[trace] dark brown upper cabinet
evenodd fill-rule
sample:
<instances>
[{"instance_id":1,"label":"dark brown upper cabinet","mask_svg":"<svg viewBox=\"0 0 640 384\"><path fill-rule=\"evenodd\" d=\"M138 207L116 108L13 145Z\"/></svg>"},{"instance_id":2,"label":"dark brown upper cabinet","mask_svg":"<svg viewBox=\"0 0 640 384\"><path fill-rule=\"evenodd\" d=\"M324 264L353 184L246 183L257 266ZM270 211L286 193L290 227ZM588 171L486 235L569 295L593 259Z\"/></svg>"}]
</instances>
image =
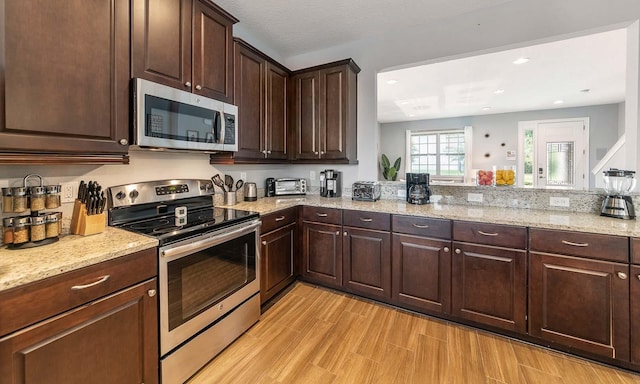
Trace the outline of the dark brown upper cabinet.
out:
<instances>
[{"instance_id":1,"label":"dark brown upper cabinet","mask_svg":"<svg viewBox=\"0 0 640 384\"><path fill-rule=\"evenodd\" d=\"M286 162L288 158L287 145L288 140L287 133L287 90L289 78L288 70L241 39L234 39L234 104L238 105L239 138L238 151L233 153L223 153L211 155L211 163L257 163Z\"/></svg>"},{"instance_id":2,"label":"dark brown upper cabinet","mask_svg":"<svg viewBox=\"0 0 640 384\"><path fill-rule=\"evenodd\" d=\"M128 162L129 93L130 63L130 17L128 0L105 0L88 2L84 0L16 1L0 0L3 21L0 26L4 44L0 44L0 143L0 163L93 163Z\"/></svg>"},{"instance_id":3,"label":"dark brown upper cabinet","mask_svg":"<svg viewBox=\"0 0 640 384\"><path fill-rule=\"evenodd\" d=\"M294 139L291 143L292 159L300 162L357 164L357 75L361 70L352 59L349 59L293 72L290 100L292 104L291 111L291 135Z\"/></svg>"},{"instance_id":4,"label":"dark brown upper cabinet","mask_svg":"<svg viewBox=\"0 0 640 384\"><path fill-rule=\"evenodd\" d=\"M132 76L145 79L226 102L233 103L233 48L232 27L238 20L208 0L168 0L162 1L140 0L132 0Z\"/></svg>"}]
</instances>

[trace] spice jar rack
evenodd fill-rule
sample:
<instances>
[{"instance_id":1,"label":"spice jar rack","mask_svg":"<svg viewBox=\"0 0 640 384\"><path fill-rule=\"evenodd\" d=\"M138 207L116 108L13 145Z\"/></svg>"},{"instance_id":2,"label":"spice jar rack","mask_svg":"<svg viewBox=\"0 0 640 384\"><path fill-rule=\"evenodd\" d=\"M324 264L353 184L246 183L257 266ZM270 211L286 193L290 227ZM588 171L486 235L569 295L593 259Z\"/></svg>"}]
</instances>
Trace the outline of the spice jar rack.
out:
<instances>
[{"instance_id":1,"label":"spice jar rack","mask_svg":"<svg viewBox=\"0 0 640 384\"><path fill-rule=\"evenodd\" d=\"M28 211L30 215L4 218L2 222L3 226L3 242L8 245L8 249L21 249L46 245L58 241L61 230L62 212L42 212L43 210L59 208L61 204L60 194L61 190L61 185L43 185L43 178L36 174L30 174L24 177L23 187L2 188L3 213L23 213ZM39 185L33 186L28 186L30 179L39 178Z\"/></svg>"}]
</instances>

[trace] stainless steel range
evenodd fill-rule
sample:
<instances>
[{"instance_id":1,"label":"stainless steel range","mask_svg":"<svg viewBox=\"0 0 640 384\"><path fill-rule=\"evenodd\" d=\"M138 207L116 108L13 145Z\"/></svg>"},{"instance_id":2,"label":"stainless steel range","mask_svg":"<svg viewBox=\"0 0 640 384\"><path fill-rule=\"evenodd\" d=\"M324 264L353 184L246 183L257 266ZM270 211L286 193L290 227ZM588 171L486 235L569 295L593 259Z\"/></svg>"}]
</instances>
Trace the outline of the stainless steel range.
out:
<instances>
[{"instance_id":1,"label":"stainless steel range","mask_svg":"<svg viewBox=\"0 0 640 384\"><path fill-rule=\"evenodd\" d=\"M163 384L183 383L210 360L257 321L260 315L259 283L259 230L261 222L258 213L213 207L213 183L209 180L162 180L110 187L108 195L110 200L109 225L158 238L159 244L160 360L161 379Z\"/></svg>"}]
</instances>

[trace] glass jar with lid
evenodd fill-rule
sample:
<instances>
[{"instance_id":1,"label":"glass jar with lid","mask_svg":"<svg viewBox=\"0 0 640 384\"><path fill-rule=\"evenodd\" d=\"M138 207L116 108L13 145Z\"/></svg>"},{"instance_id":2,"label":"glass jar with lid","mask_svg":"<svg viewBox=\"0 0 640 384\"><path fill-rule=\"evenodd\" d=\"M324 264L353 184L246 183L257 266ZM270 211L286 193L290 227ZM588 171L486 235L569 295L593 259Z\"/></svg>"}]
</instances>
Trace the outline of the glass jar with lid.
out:
<instances>
[{"instance_id":1,"label":"glass jar with lid","mask_svg":"<svg viewBox=\"0 0 640 384\"><path fill-rule=\"evenodd\" d=\"M61 206L61 185L50 185L45 187L46 189L46 196L45 209L53 209L57 208Z\"/></svg>"},{"instance_id":2,"label":"glass jar with lid","mask_svg":"<svg viewBox=\"0 0 640 384\"><path fill-rule=\"evenodd\" d=\"M31 219L30 235L30 239L32 242L41 241L46 238L46 227L45 229L46 217L44 216L32 216Z\"/></svg>"},{"instance_id":3,"label":"glass jar with lid","mask_svg":"<svg viewBox=\"0 0 640 384\"><path fill-rule=\"evenodd\" d=\"M10 213L13 212L13 204L12 189L10 188L2 188L2 212L6 213Z\"/></svg>"},{"instance_id":4,"label":"glass jar with lid","mask_svg":"<svg viewBox=\"0 0 640 384\"><path fill-rule=\"evenodd\" d=\"M12 187L13 205L13 212L18 213L24 212L28 209L27 202L27 187Z\"/></svg>"},{"instance_id":5,"label":"glass jar with lid","mask_svg":"<svg viewBox=\"0 0 640 384\"><path fill-rule=\"evenodd\" d=\"M37 186L35 187L29 187L28 190L29 191L30 207L31 211L39 211L45 209L46 195L46 188L42 186Z\"/></svg>"},{"instance_id":6,"label":"glass jar with lid","mask_svg":"<svg viewBox=\"0 0 640 384\"><path fill-rule=\"evenodd\" d=\"M13 244L20 244L29 242L30 217L18 217L13 219Z\"/></svg>"},{"instance_id":7,"label":"glass jar with lid","mask_svg":"<svg viewBox=\"0 0 640 384\"><path fill-rule=\"evenodd\" d=\"M6 218L2 220L3 226L3 243L6 244L12 244L13 242L13 218Z\"/></svg>"},{"instance_id":8,"label":"glass jar with lid","mask_svg":"<svg viewBox=\"0 0 640 384\"><path fill-rule=\"evenodd\" d=\"M46 238L54 238L60 236L60 224L61 212L54 212L46 216L46 221L45 225L46 229Z\"/></svg>"}]
</instances>

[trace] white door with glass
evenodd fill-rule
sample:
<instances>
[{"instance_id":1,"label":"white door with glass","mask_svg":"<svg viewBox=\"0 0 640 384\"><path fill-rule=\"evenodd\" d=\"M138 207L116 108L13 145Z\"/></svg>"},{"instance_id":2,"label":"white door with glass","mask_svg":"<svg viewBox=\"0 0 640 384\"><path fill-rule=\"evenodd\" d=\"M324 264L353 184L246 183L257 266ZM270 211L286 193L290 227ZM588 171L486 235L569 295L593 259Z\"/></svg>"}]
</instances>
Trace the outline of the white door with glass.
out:
<instances>
[{"instance_id":1,"label":"white door with glass","mask_svg":"<svg viewBox=\"0 0 640 384\"><path fill-rule=\"evenodd\" d=\"M521 155L519 162L520 173L524 176L520 181L525 185L529 185L540 188L551 188L588 189L588 134L589 118L584 118L519 122Z\"/></svg>"}]
</instances>

